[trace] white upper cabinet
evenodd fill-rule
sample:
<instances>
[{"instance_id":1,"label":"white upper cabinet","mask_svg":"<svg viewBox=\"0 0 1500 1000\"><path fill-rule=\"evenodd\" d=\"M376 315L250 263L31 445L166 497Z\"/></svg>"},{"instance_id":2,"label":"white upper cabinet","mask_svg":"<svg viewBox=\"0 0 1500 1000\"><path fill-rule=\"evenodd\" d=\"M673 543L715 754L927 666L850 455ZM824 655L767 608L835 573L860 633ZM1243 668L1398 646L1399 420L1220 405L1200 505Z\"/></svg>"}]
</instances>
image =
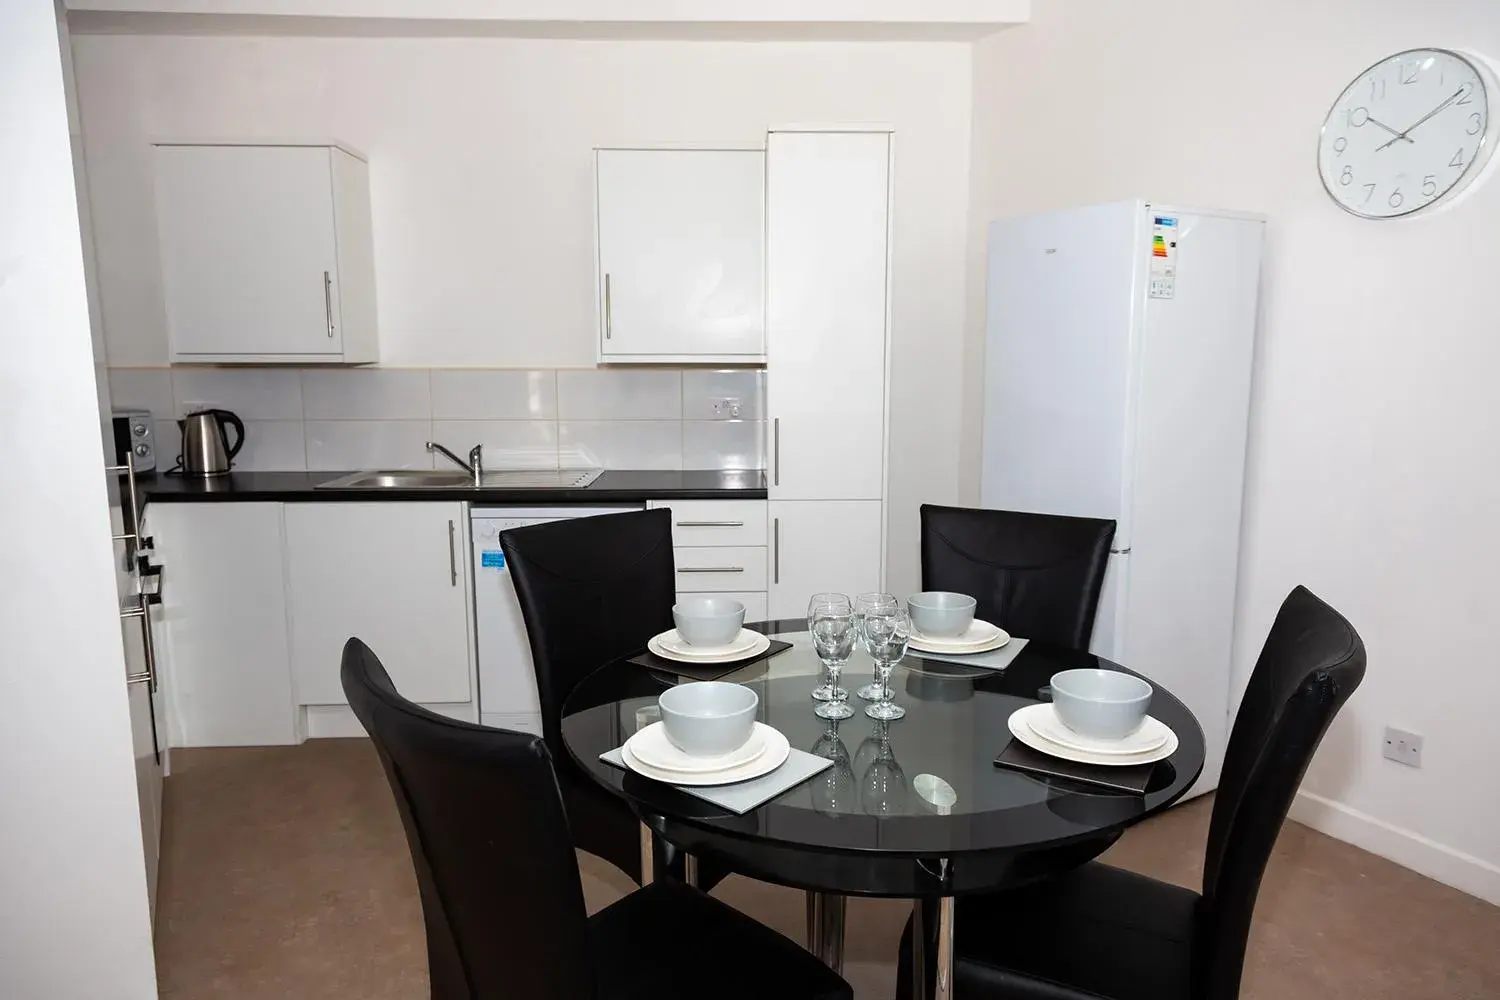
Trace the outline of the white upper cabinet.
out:
<instances>
[{"instance_id":1,"label":"white upper cabinet","mask_svg":"<svg viewBox=\"0 0 1500 1000\"><path fill-rule=\"evenodd\" d=\"M716 362L742 363L764 361L765 154L758 150L600 149L596 150L597 272L600 360L613 363Z\"/></svg>"},{"instance_id":2,"label":"white upper cabinet","mask_svg":"<svg viewBox=\"0 0 1500 1000\"><path fill-rule=\"evenodd\" d=\"M775 500L880 500L884 497L891 135L883 132L774 132L769 137L767 157L767 403L770 422L770 499Z\"/></svg>"},{"instance_id":3,"label":"white upper cabinet","mask_svg":"<svg viewBox=\"0 0 1500 1000\"><path fill-rule=\"evenodd\" d=\"M173 362L228 363L365 363L377 361L374 274L367 163L335 146L162 145L155 147L155 193L167 322Z\"/></svg>"}]
</instances>

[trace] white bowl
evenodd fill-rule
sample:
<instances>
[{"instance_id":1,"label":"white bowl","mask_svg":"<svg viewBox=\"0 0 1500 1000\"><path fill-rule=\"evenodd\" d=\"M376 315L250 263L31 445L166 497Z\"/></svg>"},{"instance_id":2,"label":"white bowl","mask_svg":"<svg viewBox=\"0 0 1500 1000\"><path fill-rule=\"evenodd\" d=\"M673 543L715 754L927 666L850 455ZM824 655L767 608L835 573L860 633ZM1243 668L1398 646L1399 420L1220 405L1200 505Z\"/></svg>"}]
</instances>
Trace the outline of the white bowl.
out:
<instances>
[{"instance_id":1,"label":"white bowl","mask_svg":"<svg viewBox=\"0 0 1500 1000\"><path fill-rule=\"evenodd\" d=\"M907 599L908 611L913 627L923 635L935 637L956 637L964 634L973 620L977 601L973 597L951 592L932 591L915 594Z\"/></svg>"},{"instance_id":2,"label":"white bowl","mask_svg":"<svg viewBox=\"0 0 1500 1000\"><path fill-rule=\"evenodd\" d=\"M1145 720L1153 694L1152 685L1140 678L1122 671L1095 669L1075 669L1056 673L1051 679L1052 701L1059 718L1067 727L1084 736L1100 739L1121 739L1137 731Z\"/></svg>"},{"instance_id":3,"label":"white bowl","mask_svg":"<svg viewBox=\"0 0 1500 1000\"><path fill-rule=\"evenodd\" d=\"M694 646L723 646L734 640L741 630L745 614L745 606L740 602L728 598L701 597L681 599L672 609L674 624L685 642Z\"/></svg>"},{"instance_id":4,"label":"white bowl","mask_svg":"<svg viewBox=\"0 0 1500 1000\"><path fill-rule=\"evenodd\" d=\"M752 732L759 701L757 693L743 685L715 681L680 684L662 693L659 703L664 732L669 742L683 752L692 756L711 757L732 753L747 742Z\"/></svg>"}]
</instances>

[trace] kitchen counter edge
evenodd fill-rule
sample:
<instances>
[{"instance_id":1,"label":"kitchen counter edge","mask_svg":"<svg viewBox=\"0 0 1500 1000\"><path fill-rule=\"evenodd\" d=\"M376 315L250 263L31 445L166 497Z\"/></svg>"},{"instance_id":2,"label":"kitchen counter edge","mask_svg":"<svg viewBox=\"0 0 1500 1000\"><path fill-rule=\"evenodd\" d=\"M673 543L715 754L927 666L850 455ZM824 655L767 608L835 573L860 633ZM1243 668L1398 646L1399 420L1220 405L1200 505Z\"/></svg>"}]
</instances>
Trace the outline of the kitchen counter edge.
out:
<instances>
[{"instance_id":1,"label":"kitchen counter edge","mask_svg":"<svg viewBox=\"0 0 1500 1000\"><path fill-rule=\"evenodd\" d=\"M142 503L283 502L371 502L468 501L477 506L642 502L649 500L745 500L768 499L766 476L762 470L740 471L693 470L675 471L631 470L605 470L593 484L579 488L510 489L461 487L432 489L317 490L318 485L349 474L337 471L315 472L244 471L212 479L192 479L155 474L137 477Z\"/></svg>"}]
</instances>

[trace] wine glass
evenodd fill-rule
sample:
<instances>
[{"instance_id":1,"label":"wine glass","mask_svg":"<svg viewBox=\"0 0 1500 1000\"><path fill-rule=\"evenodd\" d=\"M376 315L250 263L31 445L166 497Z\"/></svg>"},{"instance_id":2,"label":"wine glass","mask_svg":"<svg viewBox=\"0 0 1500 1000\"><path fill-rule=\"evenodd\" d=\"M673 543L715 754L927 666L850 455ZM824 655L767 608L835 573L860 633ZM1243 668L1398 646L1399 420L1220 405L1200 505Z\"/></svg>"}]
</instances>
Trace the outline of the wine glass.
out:
<instances>
[{"instance_id":1,"label":"wine glass","mask_svg":"<svg viewBox=\"0 0 1500 1000\"><path fill-rule=\"evenodd\" d=\"M903 814L907 811L907 781L903 770L896 760L890 743L887 724L877 721L876 732L878 748L875 758L861 776L860 799L861 808L866 815L881 817Z\"/></svg>"},{"instance_id":2,"label":"wine glass","mask_svg":"<svg viewBox=\"0 0 1500 1000\"><path fill-rule=\"evenodd\" d=\"M809 616L809 628L815 653L823 664L828 676L827 685L832 697L817 704L814 711L817 716L831 720L849 718L854 712L847 703L848 691L838 685L839 675L853 650L855 633L852 610L846 598L814 604Z\"/></svg>"},{"instance_id":3,"label":"wine glass","mask_svg":"<svg viewBox=\"0 0 1500 1000\"><path fill-rule=\"evenodd\" d=\"M855 777L848 750L839 735L837 720L830 720L827 729L809 750L812 754L832 761L834 765L825 769L813 778L810 788L812 800L815 810L824 815L831 816L855 811Z\"/></svg>"},{"instance_id":4,"label":"wine glass","mask_svg":"<svg viewBox=\"0 0 1500 1000\"><path fill-rule=\"evenodd\" d=\"M855 621L859 631L859 642L868 650L868 645L864 632L863 625L866 614L873 608L898 608L897 597L888 593L870 592L857 595L854 604ZM858 689L855 693L860 698L866 701L875 701L881 697L882 685L873 681Z\"/></svg>"},{"instance_id":5,"label":"wine glass","mask_svg":"<svg viewBox=\"0 0 1500 1000\"><path fill-rule=\"evenodd\" d=\"M905 655L911 632L911 624L908 614L899 608L879 608L867 613L864 625L867 645L875 664L877 681L881 688L879 699L865 708L865 715L877 720L890 721L904 717L905 709L892 703L890 677L894 667Z\"/></svg>"},{"instance_id":6,"label":"wine glass","mask_svg":"<svg viewBox=\"0 0 1500 1000\"><path fill-rule=\"evenodd\" d=\"M810 636L813 631L814 612L819 606L844 604L848 606L849 600L845 594L828 592L814 594L808 603L807 614L808 629ZM829 682L826 663L818 685L811 691L811 697L817 701L826 701L833 700L834 684Z\"/></svg>"}]
</instances>

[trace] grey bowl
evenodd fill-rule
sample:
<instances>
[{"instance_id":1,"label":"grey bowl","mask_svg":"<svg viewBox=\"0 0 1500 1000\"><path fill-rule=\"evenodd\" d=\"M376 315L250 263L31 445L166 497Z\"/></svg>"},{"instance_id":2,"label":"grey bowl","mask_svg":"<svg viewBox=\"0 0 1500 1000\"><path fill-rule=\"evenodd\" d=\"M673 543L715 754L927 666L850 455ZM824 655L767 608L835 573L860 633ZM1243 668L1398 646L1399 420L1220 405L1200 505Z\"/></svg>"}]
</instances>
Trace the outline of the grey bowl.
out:
<instances>
[{"instance_id":1,"label":"grey bowl","mask_svg":"<svg viewBox=\"0 0 1500 1000\"><path fill-rule=\"evenodd\" d=\"M1058 672L1051 679L1052 700L1059 718L1067 727L1084 736L1100 739L1119 739L1130 735L1140 728L1147 715L1153 693L1152 685L1139 677L1119 671L1096 669L1076 669Z\"/></svg>"},{"instance_id":2,"label":"grey bowl","mask_svg":"<svg viewBox=\"0 0 1500 1000\"><path fill-rule=\"evenodd\" d=\"M674 623L683 640L692 646L718 646L730 643L741 631L745 614L745 607L741 602L726 598L704 597L683 599L672 608Z\"/></svg>"},{"instance_id":3,"label":"grey bowl","mask_svg":"<svg viewBox=\"0 0 1500 1000\"><path fill-rule=\"evenodd\" d=\"M688 755L710 757L731 753L745 744L752 732L759 701L757 693L743 685L714 681L679 684L661 694L659 704L665 734L669 742Z\"/></svg>"},{"instance_id":4,"label":"grey bowl","mask_svg":"<svg viewBox=\"0 0 1500 1000\"><path fill-rule=\"evenodd\" d=\"M976 606L975 599L966 595L950 592L933 591L914 594L907 599L908 612L914 628L924 635L936 637L956 637L964 634L973 620Z\"/></svg>"}]
</instances>

